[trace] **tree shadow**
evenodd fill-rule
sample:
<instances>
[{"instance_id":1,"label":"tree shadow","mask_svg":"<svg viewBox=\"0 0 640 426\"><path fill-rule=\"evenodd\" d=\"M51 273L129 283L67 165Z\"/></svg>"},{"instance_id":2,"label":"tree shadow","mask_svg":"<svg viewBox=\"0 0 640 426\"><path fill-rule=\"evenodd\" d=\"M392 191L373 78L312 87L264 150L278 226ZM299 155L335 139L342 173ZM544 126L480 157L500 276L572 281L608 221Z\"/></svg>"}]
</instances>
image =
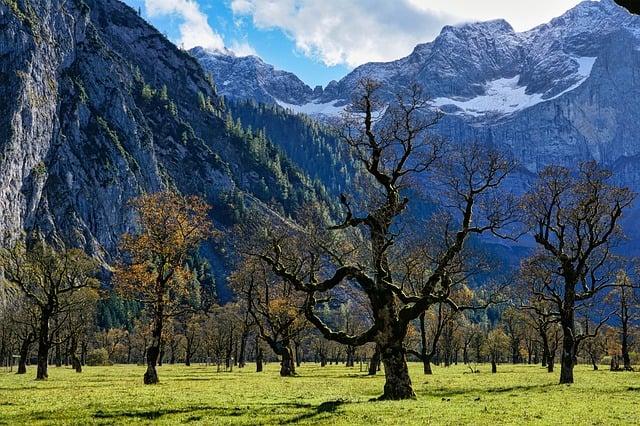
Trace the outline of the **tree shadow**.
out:
<instances>
[{"instance_id":1,"label":"tree shadow","mask_svg":"<svg viewBox=\"0 0 640 426\"><path fill-rule=\"evenodd\" d=\"M185 408L175 409L163 409L143 411L137 411L127 412L121 411L107 412L100 410L93 414L92 418L99 419L108 419L112 420L121 419L133 419L156 420L166 415L181 414L197 411L212 410L216 410L216 407L206 406L190 406ZM196 421L200 418L196 416L192 416L189 420Z\"/></svg>"},{"instance_id":2,"label":"tree shadow","mask_svg":"<svg viewBox=\"0 0 640 426\"><path fill-rule=\"evenodd\" d=\"M327 401L322 403L310 412L293 418L287 421L280 422L283 424L294 424L304 420L307 420L326 413L332 413L336 411L338 407L349 402L342 399L332 401Z\"/></svg>"},{"instance_id":3,"label":"tree shadow","mask_svg":"<svg viewBox=\"0 0 640 426\"><path fill-rule=\"evenodd\" d=\"M540 389L552 387L557 387L559 384L551 383L545 383L547 384L525 385L521 385L509 387L501 387L489 389L486 390L487 393L498 393L514 391L528 391L536 389Z\"/></svg>"},{"instance_id":4,"label":"tree shadow","mask_svg":"<svg viewBox=\"0 0 640 426\"><path fill-rule=\"evenodd\" d=\"M479 391L476 389L463 389L453 390L444 388L440 388L436 390L423 390L418 397L430 397L442 398L442 400L446 400L449 398L456 396L466 396L464 395L475 396ZM514 391L531 391L537 389L541 389L554 387L559 385L551 383L547 383L545 384L523 385L507 387L495 387L484 389L480 392L490 394L497 394Z\"/></svg>"}]
</instances>

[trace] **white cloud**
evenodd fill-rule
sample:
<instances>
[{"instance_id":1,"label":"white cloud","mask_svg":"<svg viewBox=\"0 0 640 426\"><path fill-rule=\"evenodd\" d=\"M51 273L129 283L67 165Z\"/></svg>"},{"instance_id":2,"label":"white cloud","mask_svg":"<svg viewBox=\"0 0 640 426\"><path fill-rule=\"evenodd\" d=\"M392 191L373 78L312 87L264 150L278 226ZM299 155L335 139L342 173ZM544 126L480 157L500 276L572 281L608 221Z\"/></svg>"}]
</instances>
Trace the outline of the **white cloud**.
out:
<instances>
[{"instance_id":1,"label":"white cloud","mask_svg":"<svg viewBox=\"0 0 640 426\"><path fill-rule=\"evenodd\" d=\"M396 52L404 47L403 54L408 54L415 45L424 39L424 29L417 32L407 30L410 28L429 27L437 22L428 14L420 11L403 1L373 0L326 0L322 1L306 0L232 0L232 10L237 15L250 15L255 26L260 29L279 28L294 41L297 49L306 56L314 57L328 65L346 64L350 66L355 66L367 61L379 61L393 59L386 53L392 45Z\"/></svg>"},{"instance_id":2,"label":"white cloud","mask_svg":"<svg viewBox=\"0 0 640 426\"><path fill-rule=\"evenodd\" d=\"M201 46L211 48L224 49L224 43L220 35L215 32L210 26L207 21L207 16L201 12L198 3L193 0L145 0L145 7L147 15L151 18L161 16L176 16L183 21L179 26L180 38L176 43L188 49L197 46Z\"/></svg>"},{"instance_id":3,"label":"white cloud","mask_svg":"<svg viewBox=\"0 0 640 426\"><path fill-rule=\"evenodd\" d=\"M513 26L516 31L526 31L542 23L548 22L553 18L559 16L569 9L578 4L582 0L538 0L534 2L526 2L498 0L485 0L481 1L473 0L406 0L419 10L435 13L444 11L456 17L458 21L482 21L499 18L504 18Z\"/></svg>"},{"instance_id":4,"label":"white cloud","mask_svg":"<svg viewBox=\"0 0 640 426\"><path fill-rule=\"evenodd\" d=\"M303 54L321 61L327 65L345 64L354 67L365 62L394 60L409 54L417 44L431 41L440 31L444 25L472 21L479 21L504 17L520 32L559 15L579 2L579 0L539 0L535 3L497 0L405 0L232 0L231 7L236 16L250 16L258 29L280 29L295 42L296 48Z\"/></svg>"},{"instance_id":5,"label":"white cloud","mask_svg":"<svg viewBox=\"0 0 640 426\"><path fill-rule=\"evenodd\" d=\"M259 56L253 47L245 41L233 41L231 44L230 49L235 55L240 57L245 56Z\"/></svg>"}]
</instances>

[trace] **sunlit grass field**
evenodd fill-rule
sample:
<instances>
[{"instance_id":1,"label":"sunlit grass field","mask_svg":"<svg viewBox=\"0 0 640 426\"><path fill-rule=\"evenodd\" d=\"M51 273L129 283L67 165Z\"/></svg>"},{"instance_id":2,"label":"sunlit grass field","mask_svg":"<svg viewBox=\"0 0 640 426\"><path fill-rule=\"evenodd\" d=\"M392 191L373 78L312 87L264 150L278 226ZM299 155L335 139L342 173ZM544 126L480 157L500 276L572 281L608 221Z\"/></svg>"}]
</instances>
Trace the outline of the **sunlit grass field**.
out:
<instances>
[{"instance_id":1,"label":"sunlit grass field","mask_svg":"<svg viewBox=\"0 0 640 426\"><path fill-rule=\"evenodd\" d=\"M370 401L381 394L384 382L383 372L371 378L358 367L330 366L323 368L315 364L304 364L299 368L297 377L281 378L278 373L279 365L267 364L264 373L256 373L253 365L227 372L218 372L216 367L200 365L165 365L159 368L161 384L149 386L142 385L143 366L86 367L80 375L66 367L50 367L48 381L35 381L35 367L31 367L26 376L0 369L0 425L99 424L199 424L224 425L316 424L349 425L379 424L452 425L575 425L640 425L640 372L593 371L587 366L576 366L574 385L558 385L559 373L548 374L541 366L517 365L499 365L497 374L490 374L489 366L479 366L480 373L470 374L468 368L462 365L445 368L434 367L434 376L423 376L420 363L411 364L412 378L417 398L409 401L375 402Z\"/></svg>"}]
</instances>

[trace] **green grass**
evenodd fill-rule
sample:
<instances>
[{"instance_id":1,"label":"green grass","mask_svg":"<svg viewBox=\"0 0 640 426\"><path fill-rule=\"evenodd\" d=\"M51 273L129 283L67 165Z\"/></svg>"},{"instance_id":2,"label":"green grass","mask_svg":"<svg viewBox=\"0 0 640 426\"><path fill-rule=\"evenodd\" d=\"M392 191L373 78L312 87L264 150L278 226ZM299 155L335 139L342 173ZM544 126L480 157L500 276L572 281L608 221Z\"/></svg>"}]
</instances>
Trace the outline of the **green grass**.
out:
<instances>
[{"instance_id":1,"label":"green grass","mask_svg":"<svg viewBox=\"0 0 640 426\"><path fill-rule=\"evenodd\" d=\"M175 365L159 367L160 385L146 386L142 384L143 366L88 367L79 375L69 368L49 368L49 381L34 381L34 366L24 376L0 370L0 425L101 424L186 424L202 425L319 424L346 425L376 424L457 425L560 425L640 425L640 373L628 372L592 371L586 366L575 367L575 385L558 385L558 373L548 374L541 366L499 365L497 374L489 374L489 366L480 366L481 373L469 375L467 367L434 368L434 376L423 376L419 363L410 365L417 398L413 400L374 402L370 401L381 394L384 381L383 374L369 378L357 368L303 364L297 377L279 378L277 364L268 364L264 373L256 373L253 365L230 372L217 372L216 367Z\"/></svg>"}]
</instances>

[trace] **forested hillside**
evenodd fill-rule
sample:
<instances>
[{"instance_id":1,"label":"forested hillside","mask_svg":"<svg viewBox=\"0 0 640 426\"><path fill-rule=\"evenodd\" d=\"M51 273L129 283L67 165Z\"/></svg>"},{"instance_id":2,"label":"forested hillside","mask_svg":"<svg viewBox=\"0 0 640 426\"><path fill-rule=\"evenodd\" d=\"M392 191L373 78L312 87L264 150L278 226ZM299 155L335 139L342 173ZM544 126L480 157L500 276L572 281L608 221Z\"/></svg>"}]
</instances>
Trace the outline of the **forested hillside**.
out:
<instances>
[{"instance_id":1,"label":"forested hillside","mask_svg":"<svg viewBox=\"0 0 640 426\"><path fill-rule=\"evenodd\" d=\"M344 191L350 183L355 169L353 160L348 152L341 148L337 134L325 125L313 120L306 115L297 113L272 104L257 103L251 99L245 100L233 100L226 100L227 107L240 126L255 132L261 132L267 135L274 144L285 152L288 157L306 171L317 183L321 183L334 195Z\"/></svg>"},{"instance_id":2,"label":"forested hillside","mask_svg":"<svg viewBox=\"0 0 640 426\"><path fill-rule=\"evenodd\" d=\"M243 214L247 203L263 203L261 208L273 208L285 215L292 214L305 202L320 198L322 203L331 202L320 179L314 182L316 170L303 170L304 162L293 163L282 150L272 144L269 129L253 131L234 117L235 111L226 107L216 94L215 84L190 55L180 50L140 18L134 10L119 2L110 0L43 4L26 1L4 1L0 3L3 30L0 36L2 77L2 125L0 129L1 169L0 198L2 227L15 239L21 233L40 233L48 240L79 246L108 263L116 252L120 235L132 227L132 217L126 201L143 193L172 187L184 194L201 194L212 206L212 218L222 226L232 225ZM303 143L309 146L325 142L311 137ZM251 114L250 107L241 112L244 118Z\"/></svg>"}]
</instances>

